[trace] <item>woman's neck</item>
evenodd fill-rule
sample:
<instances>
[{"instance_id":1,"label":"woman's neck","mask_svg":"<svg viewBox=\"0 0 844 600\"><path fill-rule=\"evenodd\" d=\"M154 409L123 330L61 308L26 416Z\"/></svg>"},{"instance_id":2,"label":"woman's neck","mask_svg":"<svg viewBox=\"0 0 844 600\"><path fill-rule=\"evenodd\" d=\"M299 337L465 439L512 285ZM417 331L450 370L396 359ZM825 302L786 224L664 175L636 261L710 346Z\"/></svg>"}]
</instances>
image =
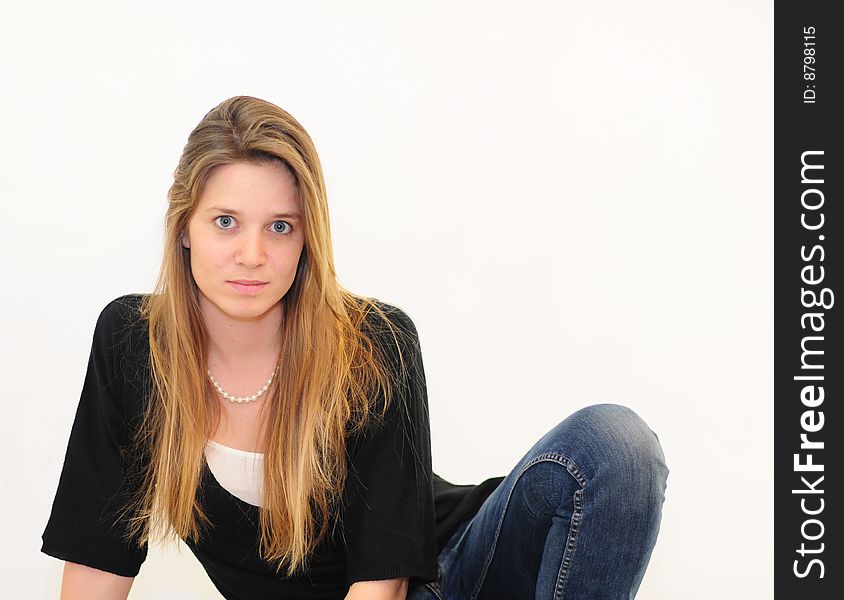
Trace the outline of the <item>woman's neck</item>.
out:
<instances>
[{"instance_id":1,"label":"woman's neck","mask_svg":"<svg viewBox=\"0 0 844 600\"><path fill-rule=\"evenodd\" d=\"M280 333L283 316L283 304L279 302L259 318L248 320L233 319L201 294L200 303L206 328L210 337L209 361L232 369L247 364L260 364L270 362L274 363L279 351Z\"/></svg>"}]
</instances>

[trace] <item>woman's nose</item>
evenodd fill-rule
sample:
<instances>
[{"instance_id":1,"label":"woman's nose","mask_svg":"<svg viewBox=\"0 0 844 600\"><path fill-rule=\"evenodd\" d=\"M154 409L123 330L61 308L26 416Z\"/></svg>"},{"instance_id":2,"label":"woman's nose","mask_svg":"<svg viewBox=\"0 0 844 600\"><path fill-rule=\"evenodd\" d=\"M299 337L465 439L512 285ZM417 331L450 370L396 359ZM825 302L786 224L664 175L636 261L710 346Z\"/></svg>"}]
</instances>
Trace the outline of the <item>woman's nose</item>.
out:
<instances>
[{"instance_id":1,"label":"woman's nose","mask_svg":"<svg viewBox=\"0 0 844 600\"><path fill-rule=\"evenodd\" d=\"M243 235L241 239L241 245L238 252L238 261L247 266L252 267L258 266L265 261L265 253L263 236L261 232L250 232Z\"/></svg>"}]
</instances>

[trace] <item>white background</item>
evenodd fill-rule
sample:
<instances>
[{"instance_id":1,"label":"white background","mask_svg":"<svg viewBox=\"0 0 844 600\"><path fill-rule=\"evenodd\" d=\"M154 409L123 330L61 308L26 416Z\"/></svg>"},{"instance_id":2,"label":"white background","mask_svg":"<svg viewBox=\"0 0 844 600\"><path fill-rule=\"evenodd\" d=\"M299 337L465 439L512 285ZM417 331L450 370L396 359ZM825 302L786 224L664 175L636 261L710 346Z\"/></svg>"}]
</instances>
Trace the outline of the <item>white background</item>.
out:
<instances>
[{"instance_id":1,"label":"white background","mask_svg":"<svg viewBox=\"0 0 844 600\"><path fill-rule=\"evenodd\" d=\"M293 113L314 138L327 178L337 270L342 285L407 309L420 333L429 390L435 472L459 484L506 474L538 438L572 411L594 402L617 402L635 409L659 435L671 470L661 532L638 599L768 598L772 597L773 121L773 6L765 1L656 1L591 3L549 0L520 2L271 2L17 3L0 19L2 255L2 417L0 421L0 564L3 598L57 598L62 563L39 552L82 383L96 315L115 296L151 291L159 264L167 188L188 133L208 110L227 97L246 93L269 100ZM130 599L220 598L190 550L163 552L154 546L130 593Z\"/></svg>"}]
</instances>

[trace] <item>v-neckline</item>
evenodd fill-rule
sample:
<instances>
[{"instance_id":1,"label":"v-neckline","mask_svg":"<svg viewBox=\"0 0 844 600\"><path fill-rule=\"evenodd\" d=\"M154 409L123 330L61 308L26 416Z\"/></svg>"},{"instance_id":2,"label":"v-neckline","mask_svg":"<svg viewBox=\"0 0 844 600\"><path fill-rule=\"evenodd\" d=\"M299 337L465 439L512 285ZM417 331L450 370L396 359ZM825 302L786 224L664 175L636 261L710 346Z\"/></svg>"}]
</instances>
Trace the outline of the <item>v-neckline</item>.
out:
<instances>
[{"instance_id":1,"label":"v-neckline","mask_svg":"<svg viewBox=\"0 0 844 600\"><path fill-rule=\"evenodd\" d=\"M223 495L233 501L242 508L246 508L253 512L257 513L260 507L252 504L234 495L219 482L205 460L203 464L203 468L209 481L216 487L222 491Z\"/></svg>"}]
</instances>

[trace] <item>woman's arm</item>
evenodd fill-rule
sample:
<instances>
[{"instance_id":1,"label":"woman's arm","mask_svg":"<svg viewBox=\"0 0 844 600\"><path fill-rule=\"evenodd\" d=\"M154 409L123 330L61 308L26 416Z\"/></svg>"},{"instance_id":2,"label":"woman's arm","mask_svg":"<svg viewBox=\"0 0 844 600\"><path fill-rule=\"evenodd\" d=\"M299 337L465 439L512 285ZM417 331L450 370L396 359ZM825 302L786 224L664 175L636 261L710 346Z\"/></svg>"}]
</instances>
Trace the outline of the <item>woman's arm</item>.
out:
<instances>
[{"instance_id":1,"label":"woman's arm","mask_svg":"<svg viewBox=\"0 0 844 600\"><path fill-rule=\"evenodd\" d=\"M362 581L353 583L350 588L345 600L406 600L409 578L406 577L392 579L372 581Z\"/></svg>"},{"instance_id":2,"label":"woman's arm","mask_svg":"<svg viewBox=\"0 0 844 600\"><path fill-rule=\"evenodd\" d=\"M134 577L125 577L83 565L71 562L65 562L61 588L61 600L125 600L134 581Z\"/></svg>"}]
</instances>

